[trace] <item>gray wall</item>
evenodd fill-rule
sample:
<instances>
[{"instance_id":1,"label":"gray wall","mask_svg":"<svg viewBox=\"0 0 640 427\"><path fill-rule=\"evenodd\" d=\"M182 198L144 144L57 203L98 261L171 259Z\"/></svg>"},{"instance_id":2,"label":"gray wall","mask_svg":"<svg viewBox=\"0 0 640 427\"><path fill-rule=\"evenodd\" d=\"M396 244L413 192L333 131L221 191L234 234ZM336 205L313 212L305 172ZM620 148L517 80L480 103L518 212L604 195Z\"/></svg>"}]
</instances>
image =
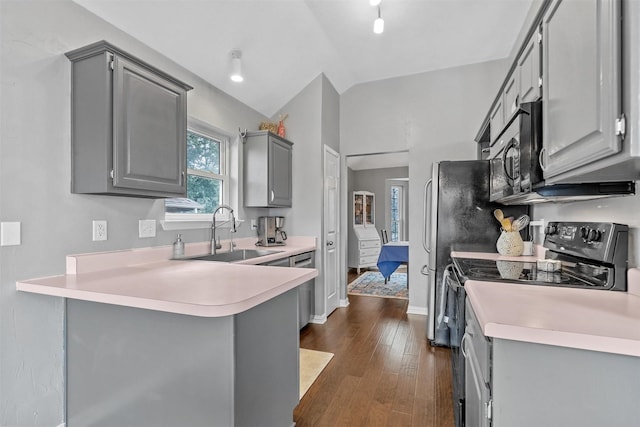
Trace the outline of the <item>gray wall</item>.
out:
<instances>
[{"instance_id":1,"label":"gray wall","mask_svg":"<svg viewBox=\"0 0 640 427\"><path fill-rule=\"evenodd\" d=\"M369 191L375 194L375 224L379 236L382 229L388 229L386 222L386 206L388 197L387 188L387 180L399 178L408 178L409 174L409 167L394 167L392 168L387 168L360 170L353 171L349 175L354 177L348 184L351 189L349 193L349 209L348 218L351 220L353 214L352 209L352 191L364 190Z\"/></svg>"},{"instance_id":2,"label":"gray wall","mask_svg":"<svg viewBox=\"0 0 640 427\"><path fill-rule=\"evenodd\" d=\"M338 93L324 74L320 74L304 89L274 115L274 119L285 114L289 114L286 124L286 136L294 143L293 150L293 206L289 209L271 209L272 214L286 216L286 229L290 235L316 236L320 248L324 248L323 241L323 170L324 144L338 152L340 147L339 130L340 110ZM315 280L315 316L320 319L327 315L323 271L323 253L319 250L316 254L316 267L320 269L320 274Z\"/></svg>"},{"instance_id":3,"label":"gray wall","mask_svg":"<svg viewBox=\"0 0 640 427\"><path fill-rule=\"evenodd\" d=\"M430 176L432 163L443 159L475 159L476 144L473 140L504 77L507 65L507 60L500 60L357 85L341 94L341 153L345 155L408 150L410 155L409 167L410 189L409 239L410 247L409 279L411 283L409 299L409 312L426 314L427 300L427 277L420 274L420 268L426 263L427 255L421 244L421 236L423 232L422 215L423 186ZM344 185L343 200L348 196Z\"/></svg>"},{"instance_id":4,"label":"gray wall","mask_svg":"<svg viewBox=\"0 0 640 427\"><path fill-rule=\"evenodd\" d=\"M138 239L138 219L163 219L164 202L145 199L70 194L70 64L63 53L103 38L195 87L188 95L188 113L235 135L240 128L255 129L265 117L234 99L70 1L4 1L0 3L1 74L0 179L0 221L20 221L22 225L22 245L0 247L0 426L56 426L63 422L64 374L63 330L64 304L63 299L15 292L16 280L64 273L66 254L93 252L170 244L177 232L158 229L156 238ZM94 219L106 219L108 223L108 241L92 242L90 222ZM185 242L208 240L208 230L183 231ZM246 219L259 215L261 211L239 209L239 216ZM241 235L251 235L246 223L240 229Z\"/></svg>"}]
</instances>

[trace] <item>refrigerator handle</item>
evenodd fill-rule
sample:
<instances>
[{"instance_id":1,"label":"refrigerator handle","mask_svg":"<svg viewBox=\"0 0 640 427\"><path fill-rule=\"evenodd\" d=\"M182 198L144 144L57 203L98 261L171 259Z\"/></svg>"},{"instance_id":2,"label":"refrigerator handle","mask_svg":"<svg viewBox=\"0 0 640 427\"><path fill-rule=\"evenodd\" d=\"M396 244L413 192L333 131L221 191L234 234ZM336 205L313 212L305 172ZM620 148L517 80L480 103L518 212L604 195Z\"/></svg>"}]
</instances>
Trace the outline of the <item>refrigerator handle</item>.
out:
<instances>
[{"instance_id":1,"label":"refrigerator handle","mask_svg":"<svg viewBox=\"0 0 640 427\"><path fill-rule=\"evenodd\" d=\"M429 196L429 191L428 191L432 184L433 179L429 179L425 184L424 188L423 201L423 227L424 227L422 239L422 244L427 253L431 253L431 249L427 242L431 240L431 227L427 225L427 218L431 218L431 200Z\"/></svg>"}]
</instances>

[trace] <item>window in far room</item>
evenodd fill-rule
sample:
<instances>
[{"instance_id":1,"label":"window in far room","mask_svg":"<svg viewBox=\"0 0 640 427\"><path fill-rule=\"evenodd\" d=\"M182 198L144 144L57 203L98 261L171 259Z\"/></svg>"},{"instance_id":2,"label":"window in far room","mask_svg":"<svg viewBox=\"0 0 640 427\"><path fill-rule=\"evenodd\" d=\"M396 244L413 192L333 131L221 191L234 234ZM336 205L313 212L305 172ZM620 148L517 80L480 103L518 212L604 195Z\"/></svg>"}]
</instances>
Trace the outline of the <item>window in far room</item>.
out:
<instances>
[{"instance_id":1,"label":"window in far room","mask_svg":"<svg viewBox=\"0 0 640 427\"><path fill-rule=\"evenodd\" d=\"M404 240L403 231L404 227L403 226L404 219L403 186L393 185L390 188L390 240L391 242Z\"/></svg>"},{"instance_id":2,"label":"window in far room","mask_svg":"<svg viewBox=\"0 0 640 427\"><path fill-rule=\"evenodd\" d=\"M228 155L229 149L229 137L211 126L190 120L187 136L187 198L171 198L165 200L165 219L183 221L187 220L210 221L211 215L217 207L223 204L228 204L229 194Z\"/></svg>"}]
</instances>

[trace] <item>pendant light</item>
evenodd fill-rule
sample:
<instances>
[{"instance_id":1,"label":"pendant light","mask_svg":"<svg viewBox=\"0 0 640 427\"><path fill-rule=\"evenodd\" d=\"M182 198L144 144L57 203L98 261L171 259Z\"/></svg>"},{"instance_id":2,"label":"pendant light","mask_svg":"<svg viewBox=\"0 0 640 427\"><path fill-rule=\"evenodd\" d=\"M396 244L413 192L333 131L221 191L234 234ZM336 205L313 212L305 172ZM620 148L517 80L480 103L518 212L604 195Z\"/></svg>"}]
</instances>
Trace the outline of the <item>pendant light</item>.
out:
<instances>
[{"instance_id":1,"label":"pendant light","mask_svg":"<svg viewBox=\"0 0 640 427\"><path fill-rule=\"evenodd\" d=\"M231 51L231 70L230 79L234 82L242 82L244 79L242 74L241 63L242 52L236 49Z\"/></svg>"},{"instance_id":2,"label":"pendant light","mask_svg":"<svg viewBox=\"0 0 640 427\"><path fill-rule=\"evenodd\" d=\"M380 5L378 5L378 15L377 19L375 19L373 27L373 32L376 34L382 34L384 30L384 20L381 18Z\"/></svg>"}]
</instances>

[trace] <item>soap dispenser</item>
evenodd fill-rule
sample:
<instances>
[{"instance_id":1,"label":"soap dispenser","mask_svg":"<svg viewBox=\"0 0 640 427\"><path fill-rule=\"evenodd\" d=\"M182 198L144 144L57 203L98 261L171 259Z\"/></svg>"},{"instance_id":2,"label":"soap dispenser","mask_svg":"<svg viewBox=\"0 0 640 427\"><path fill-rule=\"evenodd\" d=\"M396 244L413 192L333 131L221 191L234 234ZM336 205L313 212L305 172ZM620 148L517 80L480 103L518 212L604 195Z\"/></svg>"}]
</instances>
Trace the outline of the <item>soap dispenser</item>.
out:
<instances>
[{"instance_id":1,"label":"soap dispenser","mask_svg":"<svg viewBox=\"0 0 640 427\"><path fill-rule=\"evenodd\" d=\"M176 240L173 244L173 258L180 258L184 256L184 243L181 238L181 234L177 234L177 236Z\"/></svg>"}]
</instances>

